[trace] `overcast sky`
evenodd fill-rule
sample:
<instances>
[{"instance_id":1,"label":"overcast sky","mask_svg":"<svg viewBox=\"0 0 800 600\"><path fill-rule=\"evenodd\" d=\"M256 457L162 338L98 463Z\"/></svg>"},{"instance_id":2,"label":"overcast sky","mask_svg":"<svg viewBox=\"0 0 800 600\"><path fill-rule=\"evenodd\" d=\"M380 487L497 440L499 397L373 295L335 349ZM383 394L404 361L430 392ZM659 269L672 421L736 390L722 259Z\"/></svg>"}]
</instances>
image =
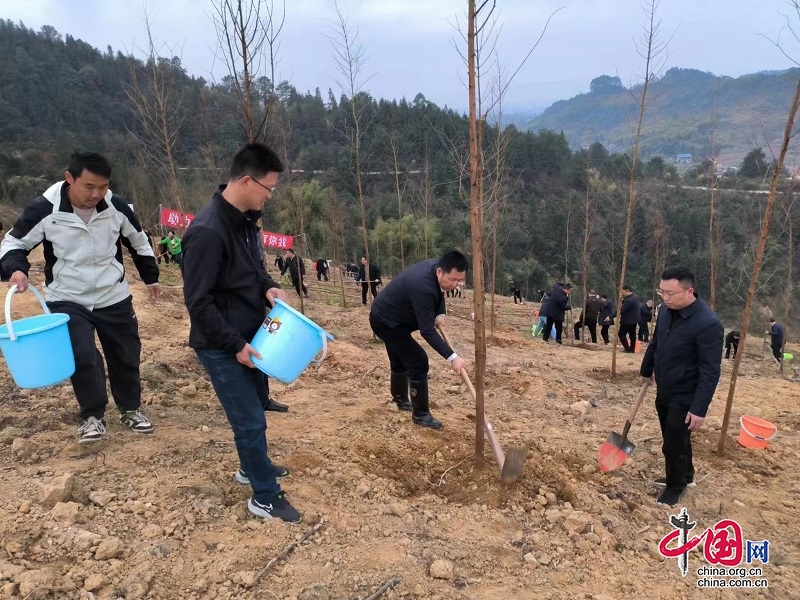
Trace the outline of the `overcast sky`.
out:
<instances>
[{"instance_id":1,"label":"overcast sky","mask_svg":"<svg viewBox=\"0 0 800 600\"><path fill-rule=\"evenodd\" d=\"M542 42L514 80L506 95L506 106L518 110L547 107L554 102L588 91L590 80L601 74L618 75L626 86L640 80L644 62L637 53L635 42L646 23L639 0L496 0L502 29L498 49L500 63L513 72L540 34L549 14L564 5L551 21ZM460 110L466 109L465 66L453 45L456 39L463 52L464 45L454 27L464 21L466 0L339 0L339 7L358 31L367 56L365 74L373 76L363 88L375 97L412 99L420 91L428 100ZM793 15L786 0L662 0L658 10L664 40L669 39L667 67L693 68L734 77L755 71L784 69L794 65L765 37L786 42L789 53L800 58L800 48L791 45L784 15ZM143 10L146 3L133 0L0 0L0 16L37 30L46 24L102 49L131 50L144 41ZM335 66L326 34L331 34L332 0L286 0L286 23L281 38L279 73L301 91L321 89L325 98L329 87L339 96ZM173 49L189 73L216 81L226 73L224 65L214 59L216 36L210 17L214 0L149 0L155 38ZM796 12L792 23L800 25Z\"/></svg>"}]
</instances>

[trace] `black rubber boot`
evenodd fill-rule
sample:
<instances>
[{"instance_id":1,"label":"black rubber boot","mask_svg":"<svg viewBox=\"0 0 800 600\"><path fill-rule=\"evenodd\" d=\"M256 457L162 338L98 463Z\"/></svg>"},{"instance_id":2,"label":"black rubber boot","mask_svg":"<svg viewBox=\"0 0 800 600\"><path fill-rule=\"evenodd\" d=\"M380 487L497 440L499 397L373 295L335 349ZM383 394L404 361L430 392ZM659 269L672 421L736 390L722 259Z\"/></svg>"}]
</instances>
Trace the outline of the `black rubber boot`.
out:
<instances>
[{"instance_id":1,"label":"black rubber boot","mask_svg":"<svg viewBox=\"0 0 800 600\"><path fill-rule=\"evenodd\" d=\"M393 400L399 410L412 412L412 405L408 398L409 388L408 373L397 373L391 372L390 387Z\"/></svg>"},{"instance_id":2,"label":"black rubber boot","mask_svg":"<svg viewBox=\"0 0 800 600\"><path fill-rule=\"evenodd\" d=\"M435 429L442 429L442 423L431 415L429 409L428 379L420 381L410 381L410 389L411 403L413 408L412 417L414 424Z\"/></svg>"}]
</instances>

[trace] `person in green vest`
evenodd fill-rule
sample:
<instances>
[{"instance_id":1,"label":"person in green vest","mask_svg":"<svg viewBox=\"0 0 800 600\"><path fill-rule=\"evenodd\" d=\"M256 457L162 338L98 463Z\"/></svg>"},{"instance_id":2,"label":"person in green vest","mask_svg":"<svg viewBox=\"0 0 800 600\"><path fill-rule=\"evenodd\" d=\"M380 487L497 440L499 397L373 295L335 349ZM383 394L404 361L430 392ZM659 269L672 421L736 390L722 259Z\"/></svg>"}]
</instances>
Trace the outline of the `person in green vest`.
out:
<instances>
[{"instance_id":1,"label":"person in green vest","mask_svg":"<svg viewBox=\"0 0 800 600\"><path fill-rule=\"evenodd\" d=\"M169 254L174 262L179 265L181 264L182 251L181 238L177 237L174 231L170 230L165 238L160 241L158 245L165 245Z\"/></svg>"}]
</instances>

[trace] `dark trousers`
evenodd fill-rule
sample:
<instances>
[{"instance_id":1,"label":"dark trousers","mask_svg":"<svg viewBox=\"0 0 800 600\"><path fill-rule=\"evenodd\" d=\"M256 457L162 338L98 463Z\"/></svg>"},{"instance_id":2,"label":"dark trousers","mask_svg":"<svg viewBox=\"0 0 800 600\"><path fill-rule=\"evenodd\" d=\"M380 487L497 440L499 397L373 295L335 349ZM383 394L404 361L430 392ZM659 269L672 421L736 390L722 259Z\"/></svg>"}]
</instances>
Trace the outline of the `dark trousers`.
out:
<instances>
[{"instance_id":1,"label":"dark trousers","mask_svg":"<svg viewBox=\"0 0 800 600\"><path fill-rule=\"evenodd\" d=\"M601 336L605 344L607 344L610 342L609 333L609 329L612 325L604 322L601 327Z\"/></svg>"},{"instance_id":2,"label":"dark trousers","mask_svg":"<svg viewBox=\"0 0 800 600\"><path fill-rule=\"evenodd\" d=\"M295 289L298 295L299 296L308 294L308 290L304 282L302 288L302 293L301 290L300 278L292 278L292 282Z\"/></svg>"},{"instance_id":3,"label":"dark trousers","mask_svg":"<svg viewBox=\"0 0 800 600\"><path fill-rule=\"evenodd\" d=\"M733 358L735 359L736 355L738 351L738 343L726 343L725 348L725 358L727 359L731 358L731 350L733 350Z\"/></svg>"},{"instance_id":4,"label":"dark trousers","mask_svg":"<svg viewBox=\"0 0 800 600\"><path fill-rule=\"evenodd\" d=\"M589 331L592 343L597 343L597 334L596 327L597 323L595 319L591 319L585 323L581 320L575 323L574 328L574 336L576 340L580 339L580 331L583 326L587 327Z\"/></svg>"},{"instance_id":5,"label":"dark trousers","mask_svg":"<svg viewBox=\"0 0 800 600\"><path fill-rule=\"evenodd\" d=\"M638 340L642 342L649 342L649 323L639 323L638 334Z\"/></svg>"},{"instance_id":6,"label":"dark trousers","mask_svg":"<svg viewBox=\"0 0 800 600\"><path fill-rule=\"evenodd\" d=\"M376 336L384 342L390 362L391 372L396 373L408 373L410 381L418 381L427 380L429 365L427 353L411 336L411 331L405 329L389 327L376 319L371 314L370 319L371 327Z\"/></svg>"},{"instance_id":7,"label":"dark trousers","mask_svg":"<svg viewBox=\"0 0 800 600\"><path fill-rule=\"evenodd\" d=\"M68 328L75 360L76 369L71 379L74 392L80 407L80 417L84 420L91 416L103 418L108 401L104 360L108 367L108 377L113 398L120 411L134 410L140 408L141 394L140 363L141 342L138 333L138 323L132 304L132 298L128 297L125 301L103 308L97 308L92 311L74 302L58 301L46 303L53 312L69 314ZM103 350L103 355L97 348L95 342L95 331Z\"/></svg>"},{"instance_id":8,"label":"dark trousers","mask_svg":"<svg viewBox=\"0 0 800 600\"><path fill-rule=\"evenodd\" d=\"M162 257L165 262L165 264L169 265L171 260L171 256L167 249L160 246L157 255L157 260L158 264L161 264Z\"/></svg>"},{"instance_id":9,"label":"dark trousers","mask_svg":"<svg viewBox=\"0 0 800 600\"><path fill-rule=\"evenodd\" d=\"M329 281L327 273L319 271L317 271L317 280L320 281L324 278L324 281Z\"/></svg>"},{"instance_id":10,"label":"dark trousers","mask_svg":"<svg viewBox=\"0 0 800 600\"><path fill-rule=\"evenodd\" d=\"M665 458L666 480L666 487L675 489L683 490L686 484L694 480L694 472L691 439L691 434L685 421L688 411L688 407L683 407L673 401L657 396L656 401L656 407L662 434L662 452Z\"/></svg>"},{"instance_id":11,"label":"dark trousers","mask_svg":"<svg viewBox=\"0 0 800 600\"><path fill-rule=\"evenodd\" d=\"M771 346L772 351L773 355L776 360L781 361L782 359L782 343L777 345L773 344Z\"/></svg>"},{"instance_id":12,"label":"dark trousers","mask_svg":"<svg viewBox=\"0 0 800 600\"><path fill-rule=\"evenodd\" d=\"M240 364L233 352L220 350L195 350L209 377L234 434L234 441L239 458L241 469L250 482L255 500L262 503L268 503L282 491L276 479L275 468L268 456L268 449L266 435L267 424L263 404L267 401L268 394L264 374L258 369L252 369Z\"/></svg>"},{"instance_id":13,"label":"dark trousers","mask_svg":"<svg viewBox=\"0 0 800 600\"><path fill-rule=\"evenodd\" d=\"M371 292L373 298L375 298L377 294L377 282L368 283L366 282L361 282L361 288L362 304L366 304L367 300L367 295L368 287Z\"/></svg>"},{"instance_id":14,"label":"dark trousers","mask_svg":"<svg viewBox=\"0 0 800 600\"><path fill-rule=\"evenodd\" d=\"M632 351L635 349L636 335L636 324L621 324L619 327L618 337L625 351Z\"/></svg>"},{"instance_id":15,"label":"dark trousers","mask_svg":"<svg viewBox=\"0 0 800 600\"><path fill-rule=\"evenodd\" d=\"M172 261L179 265L181 265L182 261L182 253L176 253L178 254L173 254L171 255Z\"/></svg>"},{"instance_id":16,"label":"dark trousers","mask_svg":"<svg viewBox=\"0 0 800 600\"><path fill-rule=\"evenodd\" d=\"M556 342L561 344L562 340L563 321L555 320L550 317L546 317L545 326L542 335L545 342L549 340L552 328L555 327L556 333Z\"/></svg>"},{"instance_id":17,"label":"dark trousers","mask_svg":"<svg viewBox=\"0 0 800 600\"><path fill-rule=\"evenodd\" d=\"M515 304L520 303L522 303L522 299L520 294L516 293L513 294L514 302Z\"/></svg>"}]
</instances>

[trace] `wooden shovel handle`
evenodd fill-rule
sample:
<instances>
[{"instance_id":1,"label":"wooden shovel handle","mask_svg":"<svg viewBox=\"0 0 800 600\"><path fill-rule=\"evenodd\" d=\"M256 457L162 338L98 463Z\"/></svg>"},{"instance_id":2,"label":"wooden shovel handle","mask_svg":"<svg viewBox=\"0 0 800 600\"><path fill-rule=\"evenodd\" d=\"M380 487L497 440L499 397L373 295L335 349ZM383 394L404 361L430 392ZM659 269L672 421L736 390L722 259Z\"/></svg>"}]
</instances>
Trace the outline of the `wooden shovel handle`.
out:
<instances>
[{"instance_id":1,"label":"wooden shovel handle","mask_svg":"<svg viewBox=\"0 0 800 600\"><path fill-rule=\"evenodd\" d=\"M496 460L501 470L502 470L505 460L505 455L494 432L492 425L484 416L484 429ZM476 391L466 370L463 368L460 372L462 379L466 385L474 402L476 402ZM442 327L437 326L438 331L448 346L455 351L446 333Z\"/></svg>"},{"instance_id":2,"label":"wooden shovel handle","mask_svg":"<svg viewBox=\"0 0 800 600\"><path fill-rule=\"evenodd\" d=\"M648 379L643 382L636 400L629 413L622 435L623 438L626 438L635 417L642 403L650 384L650 380Z\"/></svg>"}]
</instances>

